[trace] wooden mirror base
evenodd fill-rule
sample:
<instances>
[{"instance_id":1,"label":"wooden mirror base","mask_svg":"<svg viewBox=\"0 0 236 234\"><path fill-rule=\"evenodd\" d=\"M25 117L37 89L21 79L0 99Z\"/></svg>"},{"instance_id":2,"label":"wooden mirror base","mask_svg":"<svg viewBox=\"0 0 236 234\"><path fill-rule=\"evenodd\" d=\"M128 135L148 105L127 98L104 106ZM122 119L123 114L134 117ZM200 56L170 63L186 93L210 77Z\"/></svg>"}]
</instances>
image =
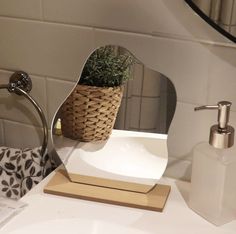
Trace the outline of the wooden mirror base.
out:
<instances>
[{"instance_id":1,"label":"wooden mirror base","mask_svg":"<svg viewBox=\"0 0 236 234\"><path fill-rule=\"evenodd\" d=\"M71 182L67 176L66 172L63 170L58 170L54 176L49 183L45 186L44 191L45 193L81 199L112 204L137 208L155 211L162 212L170 192L171 187L167 185L156 184L151 190L146 193L137 192L125 190L116 189L83 183L77 183Z\"/></svg>"}]
</instances>

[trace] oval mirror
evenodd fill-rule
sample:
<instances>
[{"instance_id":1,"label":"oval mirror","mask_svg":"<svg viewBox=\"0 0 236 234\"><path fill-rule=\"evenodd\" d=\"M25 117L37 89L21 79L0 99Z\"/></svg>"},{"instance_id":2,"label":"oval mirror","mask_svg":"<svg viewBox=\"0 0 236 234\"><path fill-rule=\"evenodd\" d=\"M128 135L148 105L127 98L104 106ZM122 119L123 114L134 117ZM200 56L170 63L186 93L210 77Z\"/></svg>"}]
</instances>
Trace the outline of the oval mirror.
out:
<instances>
[{"instance_id":1,"label":"oval mirror","mask_svg":"<svg viewBox=\"0 0 236 234\"><path fill-rule=\"evenodd\" d=\"M162 74L148 68L131 54L127 49L117 46L105 46L95 50L86 61L80 78L67 98L58 109L53 121L53 132L52 137L55 148L61 160L65 166L71 181L76 182L89 183L106 186L107 181L121 181L129 183L136 183L152 187L160 179L164 172L168 162L167 139L167 133L175 111L176 103L176 94L174 86L169 79ZM108 187L120 188L118 183L114 183Z\"/></svg>"},{"instance_id":2,"label":"oval mirror","mask_svg":"<svg viewBox=\"0 0 236 234\"><path fill-rule=\"evenodd\" d=\"M234 0L185 0L192 9L202 18L209 24L229 39L234 42L236 42L236 4Z\"/></svg>"}]
</instances>

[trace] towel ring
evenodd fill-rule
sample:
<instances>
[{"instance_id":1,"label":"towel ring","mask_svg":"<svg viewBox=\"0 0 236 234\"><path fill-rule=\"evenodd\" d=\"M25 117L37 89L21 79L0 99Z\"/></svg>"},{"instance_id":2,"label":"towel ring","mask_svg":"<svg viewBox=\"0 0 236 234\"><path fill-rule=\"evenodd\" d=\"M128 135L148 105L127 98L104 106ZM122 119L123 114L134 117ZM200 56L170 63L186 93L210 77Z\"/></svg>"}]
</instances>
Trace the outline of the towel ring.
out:
<instances>
[{"instance_id":1,"label":"towel ring","mask_svg":"<svg viewBox=\"0 0 236 234\"><path fill-rule=\"evenodd\" d=\"M27 73L23 71L16 71L16 72L12 74L9 80L9 83L0 85L0 89L7 89L10 93L14 93L18 95L21 95L27 98L33 105L37 111L39 115L42 122L43 130L43 135L44 133L43 140L41 150L41 154L43 157L45 153L47 148L48 140L48 128L46 119L44 114L41 108L38 104L28 93L31 91L32 87L32 83L31 79Z\"/></svg>"}]
</instances>

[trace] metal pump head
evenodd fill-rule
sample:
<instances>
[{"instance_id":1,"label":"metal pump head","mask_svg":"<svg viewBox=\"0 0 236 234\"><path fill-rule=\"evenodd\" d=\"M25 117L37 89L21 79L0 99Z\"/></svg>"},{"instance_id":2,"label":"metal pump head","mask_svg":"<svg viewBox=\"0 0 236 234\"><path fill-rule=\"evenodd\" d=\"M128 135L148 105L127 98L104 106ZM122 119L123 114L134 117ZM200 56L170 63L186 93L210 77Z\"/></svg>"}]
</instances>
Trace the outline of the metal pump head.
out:
<instances>
[{"instance_id":1,"label":"metal pump head","mask_svg":"<svg viewBox=\"0 0 236 234\"><path fill-rule=\"evenodd\" d=\"M226 101L222 101L215 105L208 105L197 107L194 109L195 111L202 110L218 110L218 125L213 125L210 130L209 145L210 143L213 147L223 149L232 147L234 143L234 129L233 127L228 125L230 112L230 108L232 104L231 102Z\"/></svg>"}]
</instances>

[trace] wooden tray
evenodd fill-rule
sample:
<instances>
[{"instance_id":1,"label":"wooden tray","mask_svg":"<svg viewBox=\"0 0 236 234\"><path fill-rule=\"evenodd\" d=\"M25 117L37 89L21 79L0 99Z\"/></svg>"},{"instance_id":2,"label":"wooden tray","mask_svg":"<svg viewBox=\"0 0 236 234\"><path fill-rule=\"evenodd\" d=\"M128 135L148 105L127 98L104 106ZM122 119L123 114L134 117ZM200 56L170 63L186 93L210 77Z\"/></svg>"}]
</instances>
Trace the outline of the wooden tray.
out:
<instances>
[{"instance_id":1,"label":"wooden tray","mask_svg":"<svg viewBox=\"0 0 236 234\"><path fill-rule=\"evenodd\" d=\"M44 191L46 193L63 196L76 198L106 203L137 208L162 212L170 192L171 187L167 185L163 185L159 184L155 185L151 190L146 193L137 192L125 190L111 188L94 185L83 183L75 183L70 181L66 174L65 170L58 170L54 176L49 183L45 186Z\"/></svg>"}]
</instances>

